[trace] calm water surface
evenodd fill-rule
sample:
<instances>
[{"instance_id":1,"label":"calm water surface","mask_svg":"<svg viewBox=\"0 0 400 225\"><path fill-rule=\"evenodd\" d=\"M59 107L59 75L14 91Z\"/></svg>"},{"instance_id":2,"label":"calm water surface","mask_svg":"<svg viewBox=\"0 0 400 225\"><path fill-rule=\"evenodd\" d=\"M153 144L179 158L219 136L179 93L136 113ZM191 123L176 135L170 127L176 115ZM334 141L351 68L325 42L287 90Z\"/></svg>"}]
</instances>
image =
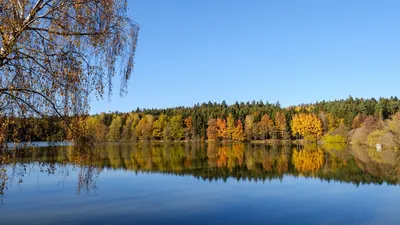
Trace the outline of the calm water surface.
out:
<instances>
[{"instance_id":1,"label":"calm water surface","mask_svg":"<svg viewBox=\"0 0 400 225\"><path fill-rule=\"evenodd\" d=\"M107 144L90 149L71 146L36 147L28 150L19 150L12 159L2 158L0 162L0 224L195 224L400 224L400 176L399 153L392 151L377 152L372 149L350 149L342 145L322 146L276 146L241 144L218 144L189 143L185 144Z\"/></svg>"}]
</instances>

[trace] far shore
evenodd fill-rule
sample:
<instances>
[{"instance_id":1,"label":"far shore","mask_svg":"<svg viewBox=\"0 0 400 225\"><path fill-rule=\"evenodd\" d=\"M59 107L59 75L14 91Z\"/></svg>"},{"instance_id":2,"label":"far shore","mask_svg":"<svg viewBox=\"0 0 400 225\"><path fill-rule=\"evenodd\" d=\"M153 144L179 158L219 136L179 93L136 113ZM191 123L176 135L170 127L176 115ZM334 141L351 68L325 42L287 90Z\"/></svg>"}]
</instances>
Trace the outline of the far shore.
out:
<instances>
[{"instance_id":1,"label":"far shore","mask_svg":"<svg viewBox=\"0 0 400 225\"><path fill-rule=\"evenodd\" d=\"M108 142L100 142L103 143L242 143L247 144L245 143L256 144L297 144L304 145L302 144L312 143L317 144L316 142L309 142L305 140L274 140L270 139L268 140L260 140L242 141L222 140L216 140L218 141L210 140L151 140L143 141L145 140L129 141ZM342 144L348 144L346 143L339 143Z\"/></svg>"}]
</instances>

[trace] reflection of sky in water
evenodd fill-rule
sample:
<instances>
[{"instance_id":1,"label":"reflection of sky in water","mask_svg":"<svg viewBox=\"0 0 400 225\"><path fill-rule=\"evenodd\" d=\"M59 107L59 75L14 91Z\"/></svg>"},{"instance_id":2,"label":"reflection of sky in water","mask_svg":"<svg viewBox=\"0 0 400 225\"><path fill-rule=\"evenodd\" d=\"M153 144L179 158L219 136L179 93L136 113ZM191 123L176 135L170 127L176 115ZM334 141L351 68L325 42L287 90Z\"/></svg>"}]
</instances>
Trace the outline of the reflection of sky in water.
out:
<instances>
[{"instance_id":1,"label":"reflection of sky in water","mask_svg":"<svg viewBox=\"0 0 400 225\"><path fill-rule=\"evenodd\" d=\"M0 224L156 224L160 223L171 224L327 224L398 224L400 217L399 213L400 191L399 186L377 185L362 185L358 187L352 184L322 181L318 179L284 176L282 181L276 180L261 182L238 181L230 177L226 182L221 180L209 182L189 176L164 175L159 173L146 173L118 170L102 170L96 181L97 189L77 195L77 180L79 168L75 170L71 167L59 168L54 175L46 175L29 165L28 172L23 179L23 183L18 185L16 181L9 187L0 209ZM69 176L63 177L67 171Z\"/></svg>"}]
</instances>

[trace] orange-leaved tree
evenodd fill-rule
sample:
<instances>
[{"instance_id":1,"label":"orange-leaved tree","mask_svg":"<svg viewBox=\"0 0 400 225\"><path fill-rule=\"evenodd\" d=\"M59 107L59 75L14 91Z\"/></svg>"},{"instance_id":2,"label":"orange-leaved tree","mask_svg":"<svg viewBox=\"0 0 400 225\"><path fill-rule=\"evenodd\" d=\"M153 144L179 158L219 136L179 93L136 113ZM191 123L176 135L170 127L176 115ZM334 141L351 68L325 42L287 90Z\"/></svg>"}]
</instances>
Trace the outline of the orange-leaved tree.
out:
<instances>
[{"instance_id":1,"label":"orange-leaved tree","mask_svg":"<svg viewBox=\"0 0 400 225\"><path fill-rule=\"evenodd\" d=\"M226 120L218 118L216 123L217 125L217 129L218 137L221 139L226 139L227 137L228 132L227 131Z\"/></svg>"},{"instance_id":2,"label":"orange-leaved tree","mask_svg":"<svg viewBox=\"0 0 400 225\"><path fill-rule=\"evenodd\" d=\"M274 138L274 124L272 120L269 115L265 114L261 119L261 120L259 123L259 125L258 134L261 139L264 140L268 138Z\"/></svg>"}]
</instances>

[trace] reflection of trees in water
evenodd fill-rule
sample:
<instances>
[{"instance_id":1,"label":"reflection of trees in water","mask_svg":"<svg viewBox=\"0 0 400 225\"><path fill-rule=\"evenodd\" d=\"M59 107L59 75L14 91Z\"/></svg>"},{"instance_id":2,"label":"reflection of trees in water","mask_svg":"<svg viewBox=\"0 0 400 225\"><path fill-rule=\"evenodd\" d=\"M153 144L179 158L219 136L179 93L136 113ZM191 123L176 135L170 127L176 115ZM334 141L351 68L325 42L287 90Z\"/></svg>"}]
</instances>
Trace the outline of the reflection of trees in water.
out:
<instances>
[{"instance_id":1,"label":"reflection of trees in water","mask_svg":"<svg viewBox=\"0 0 400 225\"><path fill-rule=\"evenodd\" d=\"M94 147L52 147L31 149L20 151L12 157L5 158L4 154L0 165L0 195L4 194L8 181L22 182L28 170L39 169L41 173L57 175L65 179L69 176L71 168L78 173L77 193L90 193L97 190L96 182L103 168L114 169L120 169L138 172L151 172L181 175L191 175L199 179L210 180L233 178L240 180L261 180L282 179L284 175L299 176L297 175L317 177L324 180L333 180L353 183L358 185L364 183L383 183L396 184L400 182L399 156L398 152L384 152L378 153L363 149L345 149L341 146L332 146L328 149L315 145L308 145L294 149L288 145L281 146L275 145L258 145L239 143L213 143L191 142L186 144L168 143L137 143L107 144Z\"/></svg>"},{"instance_id":2,"label":"reflection of trees in water","mask_svg":"<svg viewBox=\"0 0 400 225\"><path fill-rule=\"evenodd\" d=\"M7 171L5 167L5 165L9 160L9 155L7 154L1 154L0 157L0 203L4 202L3 201L4 192L6 188L6 183L8 179Z\"/></svg>"},{"instance_id":3,"label":"reflection of trees in water","mask_svg":"<svg viewBox=\"0 0 400 225\"><path fill-rule=\"evenodd\" d=\"M292 162L295 168L298 172L302 174L305 173L310 173L314 174L315 172L319 171L324 163L324 154L322 150L317 146L311 146L307 145L302 149L300 150L294 149L292 155Z\"/></svg>"},{"instance_id":4,"label":"reflection of trees in water","mask_svg":"<svg viewBox=\"0 0 400 225\"><path fill-rule=\"evenodd\" d=\"M219 168L228 168L230 172L231 171L232 171L234 167L238 166L242 166L243 162L244 154L244 144L240 143L234 144L226 144L218 146L214 146L216 145L215 143L211 143L207 148L211 151L207 151L209 159L216 160L216 164L211 163L210 165L215 165Z\"/></svg>"},{"instance_id":5,"label":"reflection of trees in water","mask_svg":"<svg viewBox=\"0 0 400 225\"><path fill-rule=\"evenodd\" d=\"M21 185L26 175L34 171L49 175L56 175L62 178L61 184L70 174L70 169L72 165L72 170L77 171L78 177L77 190L77 194L84 192L89 194L92 192L97 190L96 182L102 167L100 152L101 148L79 147L68 146L61 147L51 146L53 147L39 148L30 148L14 150L13 152L3 152L0 156L0 197L4 196L4 190L11 184Z\"/></svg>"},{"instance_id":6,"label":"reflection of trees in water","mask_svg":"<svg viewBox=\"0 0 400 225\"><path fill-rule=\"evenodd\" d=\"M88 194L97 191L97 187L96 182L101 171L102 165L102 160L101 153L103 152L101 148L92 146L77 146L79 147L68 146L69 152L68 150L69 163L72 163L74 166L79 168L77 188L77 194L84 192Z\"/></svg>"},{"instance_id":7,"label":"reflection of trees in water","mask_svg":"<svg viewBox=\"0 0 400 225\"><path fill-rule=\"evenodd\" d=\"M396 182L400 181L400 155L398 151L386 150L379 152L372 148L352 147L351 152L354 157L355 163L357 167L370 174L376 177L380 177L385 178L380 181L380 184L387 180L391 180Z\"/></svg>"},{"instance_id":8,"label":"reflection of trees in water","mask_svg":"<svg viewBox=\"0 0 400 225\"><path fill-rule=\"evenodd\" d=\"M287 173L289 170L289 160L290 150L290 146L287 145L282 147L281 151L278 151L277 160L277 172L280 174Z\"/></svg>"},{"instance_id":9,"label":"reflection of trees in water","mask_svg":"<svg viewBox=\"0 0 400 225\"><path fill-rule=\"evenodd\" d=\"M82 191L88 194L92 192L97 190L96 180L97 180L101 170L98 168L90 166L82 166L84 167L80 167L80 171L78 177L77 192L79 195Z\"/></svg>"}]
</instances>

